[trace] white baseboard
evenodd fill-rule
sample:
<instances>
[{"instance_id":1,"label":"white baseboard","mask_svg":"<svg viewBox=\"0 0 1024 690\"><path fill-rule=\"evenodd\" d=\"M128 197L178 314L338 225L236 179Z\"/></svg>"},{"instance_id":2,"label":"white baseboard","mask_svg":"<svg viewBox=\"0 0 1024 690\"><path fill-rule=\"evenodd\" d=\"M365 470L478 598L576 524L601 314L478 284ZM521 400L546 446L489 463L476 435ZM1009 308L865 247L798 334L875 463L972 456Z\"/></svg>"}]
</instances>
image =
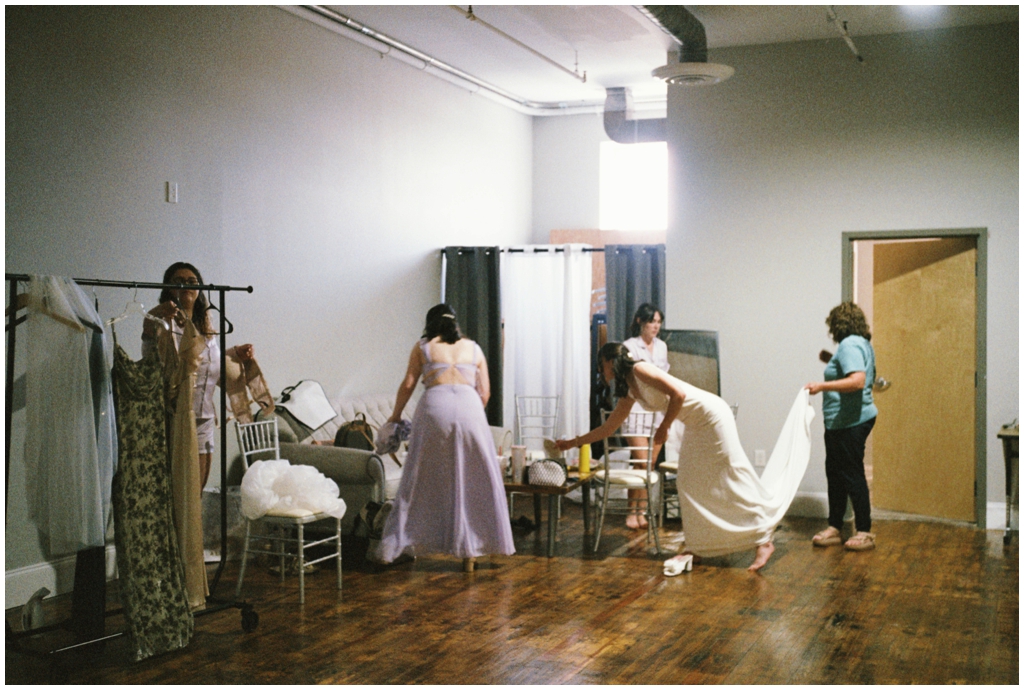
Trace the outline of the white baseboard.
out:
<instances>
[{"instance_id":1,"label":"white baseboard","mask_svg":"<svg viewBox=\"0 0 1024 690\"><path fill-rule=\"evenodd\" d=\"M68 593L73 590L76 558L73 554L53 561L39 563L5 572L5 609L23 606L35 592L44 586L51 591L50 596ZM116 579L116 551L113 544L107 544L105 551L106 573L108 581Z\"/></svg>"},{"instance_id":2,"label":"white baseboard","mask_svg":"<svg viewBox=\"0 0 1024 690\"><path fill-rule=\"evenodd\" d=\"M1006 530L1006 502L990 502L987 504L986 517L986 525L988 530Z\"/></svg>"},{"instance_id":3,"label":"white baseboard","mask_svg":"<svg viewBox=\"0 0 1024 690\"><path fill-rule=\"evenodd\" d=\"M797 517L828 518L828 507L827 492L798 492L786 515ZM986 530L1006 530L1006 502L988 502L986 508ZM848 510L846 518L851 519L853 514Z\"/></svg>"}]
</instances>

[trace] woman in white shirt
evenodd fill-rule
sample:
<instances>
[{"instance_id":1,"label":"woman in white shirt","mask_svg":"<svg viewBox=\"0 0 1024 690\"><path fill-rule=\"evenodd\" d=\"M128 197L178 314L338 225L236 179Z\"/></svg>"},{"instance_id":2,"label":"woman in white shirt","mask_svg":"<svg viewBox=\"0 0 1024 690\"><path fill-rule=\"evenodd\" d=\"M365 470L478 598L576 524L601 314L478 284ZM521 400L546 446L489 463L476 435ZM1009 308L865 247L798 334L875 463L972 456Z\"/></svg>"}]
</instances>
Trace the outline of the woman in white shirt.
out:
<instances>
[{"instance_id":1,"label":"woman in white shirt","mask_svg":"<svg viewBox=\"0 0 1024 690\"><path fill-rule=\"evenodd\" d=\"M159 296L160 304L149 313L166 321L173 336L176 350L183 332L182 328L185 320L191 321L206 344L200 356L196 373L193 400L198 442L201 486L205 486L210 472L216 428L215 388L220 382L220 351L218 337L210 322L208 312L210 306L205 296L197 289L164 289ZM203 281L197 268L188 262L175 262L164 272L163 284L202 285ZM157 332L152 321L146 319L143 330L143 355L156 346ZM253 359L253 346L245 343L227 351L229 355L234 354L241 362Z\"/></svg>"},{"instance_id":2,"label":"woman in white shirt","mask_svg":"<svg viewBox=\"0 0 1024 690\"><path fill-rule=\"evenodd\" d=\"M652 364L667 373L669 369L666 343L658 337L664 318L660 309L649 303L643 303L638 307L631 324L630 338L622 343L637 362L643 361ZM628 494L635 512L627 516L626 525L632 529L646 529L647 521L639 507L647 497L645 490L629 490ZM646 461L646 450L633 451L633 458ZM645 446L644 439L632 437L629 440L632 445ZM655 426L660 424L664 415L656 412ZM633 408L632 412L644 412L643 408L638 402ZM657 444L654 449L655 458L659 454L662 444Z\"/></svg>"}]
</instances>

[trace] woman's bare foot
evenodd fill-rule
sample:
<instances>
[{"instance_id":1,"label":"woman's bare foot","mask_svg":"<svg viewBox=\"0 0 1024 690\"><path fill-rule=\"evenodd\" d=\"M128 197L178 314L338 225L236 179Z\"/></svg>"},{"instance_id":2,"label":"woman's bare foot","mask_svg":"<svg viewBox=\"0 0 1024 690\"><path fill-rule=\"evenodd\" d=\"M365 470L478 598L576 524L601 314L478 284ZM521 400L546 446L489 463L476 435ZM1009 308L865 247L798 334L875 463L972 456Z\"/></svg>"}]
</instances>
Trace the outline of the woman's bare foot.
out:
<instances>
[{"instance_id":1,"label":"woman's bare foot","mask_svg":"<svg viewBox=\"0 0 1024 690\"><path fill-rule=\"evenodd\" d=\"M626 521L626 526L631 529L646 529L649 523L643 513L637 512L628 515Z\"/></svg>"},{"instance_id":2,"label":"woman's bare foot","mask_svg":"<svg viewBox=\"0 0 1024 690\"><path fill-rule=\"evenodd\" d=\"M770 541L757 546L753 563L748 567L748 571L755 572L761 569L768 561L772 555L775 549L773 542Z\"/></svg>"}]
</instances>

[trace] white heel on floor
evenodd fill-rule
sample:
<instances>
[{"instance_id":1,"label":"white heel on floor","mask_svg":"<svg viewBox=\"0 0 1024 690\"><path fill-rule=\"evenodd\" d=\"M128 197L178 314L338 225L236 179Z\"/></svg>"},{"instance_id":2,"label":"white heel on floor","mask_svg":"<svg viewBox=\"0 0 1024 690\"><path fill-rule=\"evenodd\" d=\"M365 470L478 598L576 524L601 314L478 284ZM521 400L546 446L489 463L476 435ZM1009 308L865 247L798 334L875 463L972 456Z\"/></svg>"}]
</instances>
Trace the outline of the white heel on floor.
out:
<instances>
[{"instance_id":1,"label":"white heel on floor","mask_svg":"<svg viewBox=\"0 0 1024 690\"><path fill-rule=\"evenodd\" d=\"M673 577L685 572L692 570L693 558L693 554L685 554L683 555L674 557L664 562L663 572L666 577Z\"/></svg>"}]
</instances>

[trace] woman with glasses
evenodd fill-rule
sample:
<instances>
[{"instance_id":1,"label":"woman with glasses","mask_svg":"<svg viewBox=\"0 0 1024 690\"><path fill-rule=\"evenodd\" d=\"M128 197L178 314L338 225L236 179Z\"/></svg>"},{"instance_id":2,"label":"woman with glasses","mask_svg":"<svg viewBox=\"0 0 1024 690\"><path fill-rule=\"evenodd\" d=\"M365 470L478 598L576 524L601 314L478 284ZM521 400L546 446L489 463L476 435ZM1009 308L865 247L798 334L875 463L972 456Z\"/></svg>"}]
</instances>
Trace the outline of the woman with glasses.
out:
<instances>
[{"instance_id":1,"label":"woman with glasses","mask_svg":"<svg viewBox=\"0 0 1024 690\"><path fill-rule=\"evenodd\" d=\"M159 299L161 303L149 312L168 323L170 338L167 343L172 344L179 360L184 356L181 352L181 343L188 322L196 333L195 346L189 348L190 357L199 359L195 364L195 386L192 398L192 407L195 417L201 487L205 487L210 473L216 428L215 389L220 380L220 350L217 335L210 322L209 313L210 305L205 296L197 289L162 289ZM204 282L197 268L186 262L176 262L165 271L163 278L164 284L202 285ZM143 323L142 348L144 357L157 347L160 326L148 319ZM254 352L252 344L244 344L231 349L228 353L243 362L253 360Z\"/></svg>"}]
</instances>

